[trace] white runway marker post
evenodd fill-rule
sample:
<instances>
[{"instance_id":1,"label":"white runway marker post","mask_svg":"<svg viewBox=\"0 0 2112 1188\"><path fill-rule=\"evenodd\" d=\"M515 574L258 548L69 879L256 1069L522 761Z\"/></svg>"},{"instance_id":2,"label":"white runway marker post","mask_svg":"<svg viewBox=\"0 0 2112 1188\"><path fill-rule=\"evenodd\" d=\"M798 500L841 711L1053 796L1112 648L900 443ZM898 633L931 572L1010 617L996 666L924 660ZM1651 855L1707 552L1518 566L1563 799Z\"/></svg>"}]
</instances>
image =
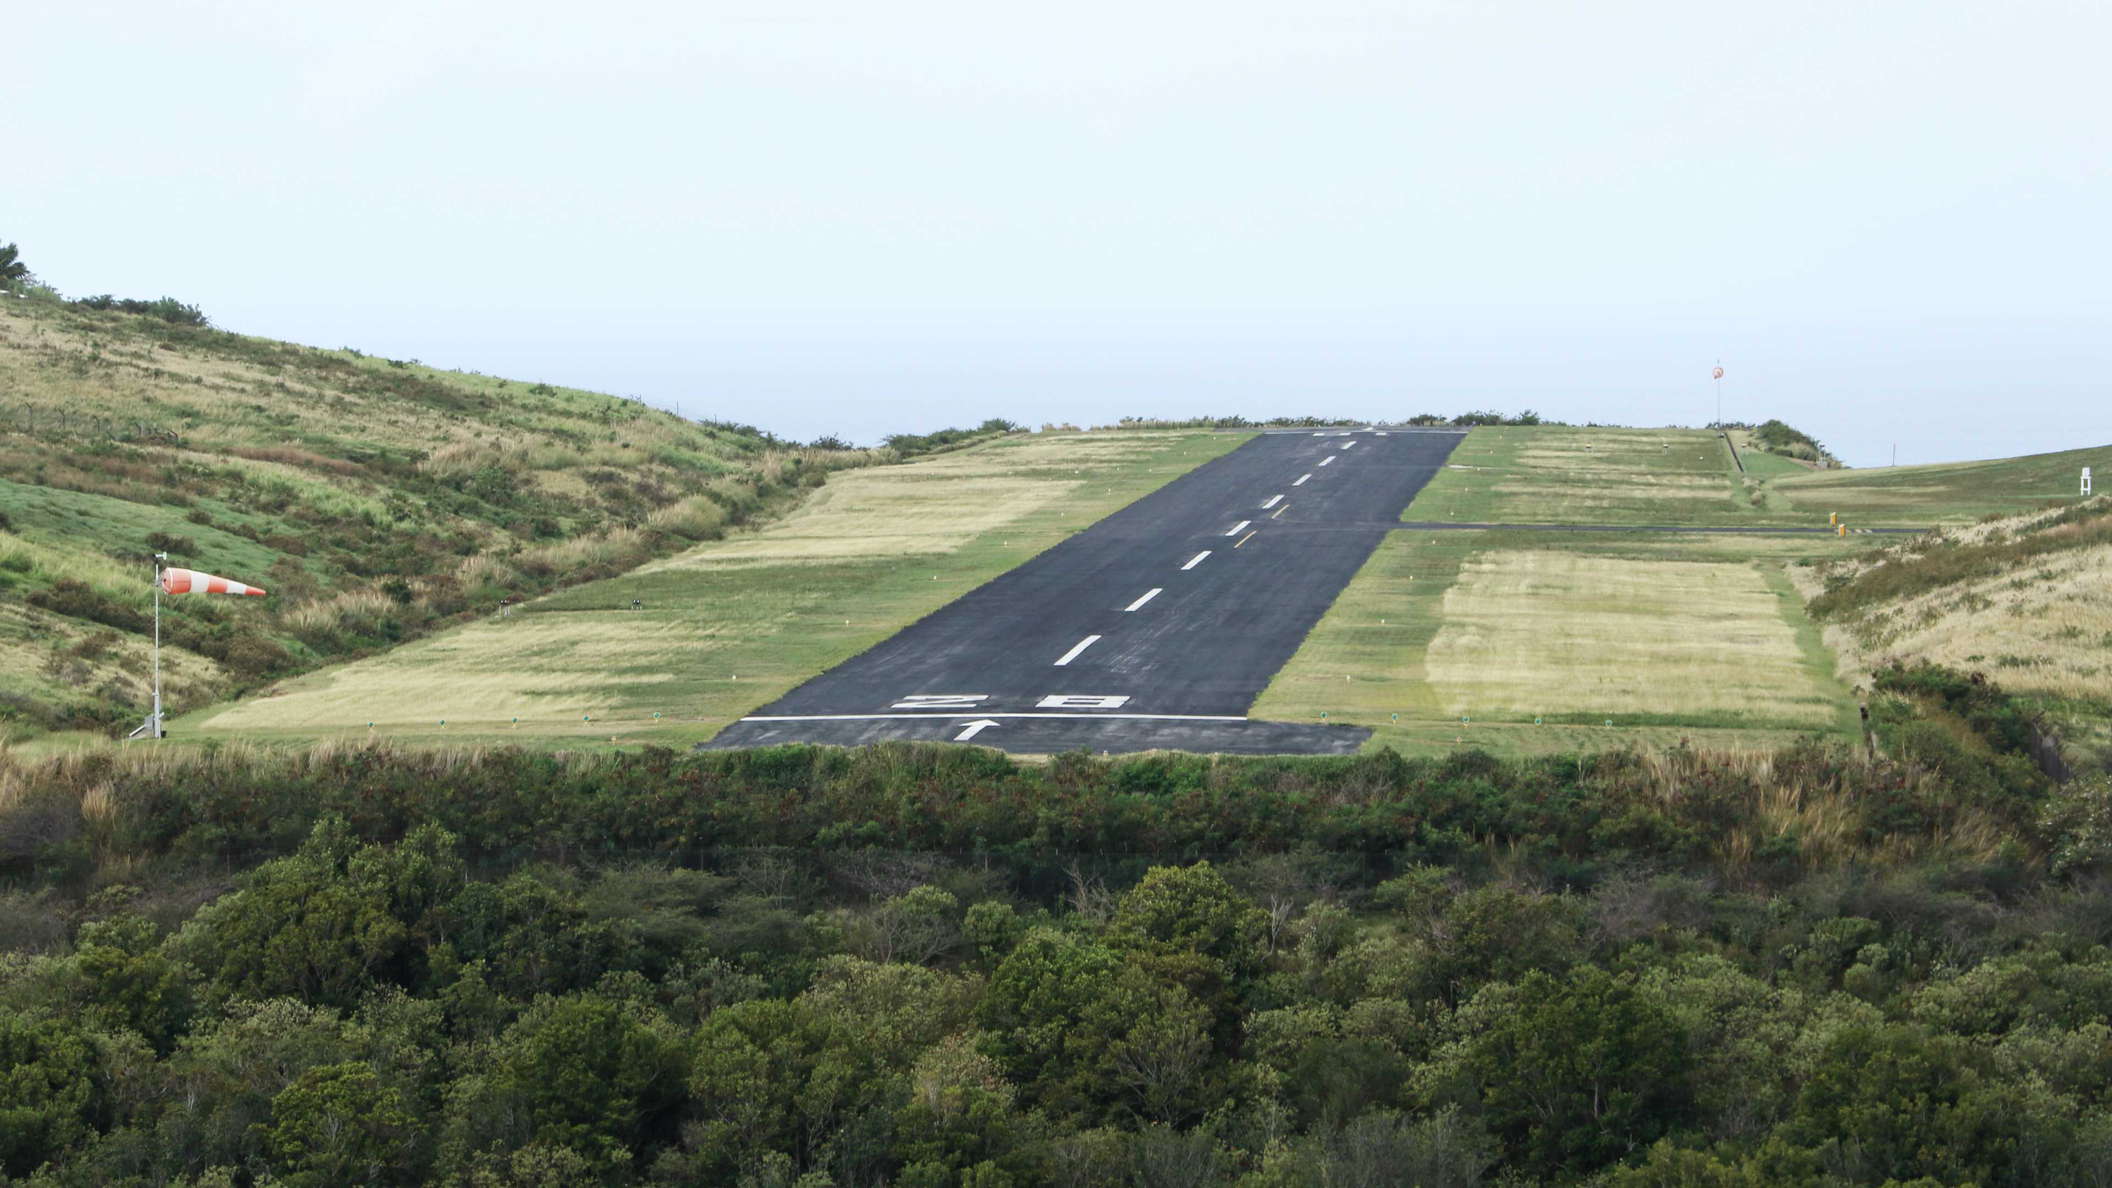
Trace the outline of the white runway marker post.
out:
<instances>
[{"instance_id":1,"label":"white runway marker post","mask_svg":"<svg viewBox=\"0 0 2112 1188\"><path fill-rule=\"evenodd\" d=\"M1236 535L1249 526L1252 521L1242 520L1226 531L1223 535L1228 537Z\"/></svg>"},{"instance_id":2,"label":"white runway marker post","mask_svg":"<svg viewBox=\"0 0 2112 1188\"><path fill-rule=\"evenodd\" d=\"M1125 612L1133 612L1137 611L1162 592L1162 588L1152 588L1125 608Z\"/></svg>"},{"instance_id":3,"label":"white runway marker post","mask_svg":"<svg viewBox=\"0 0 2112 1188\"><path fill-rule=\"evenodd\" d=\"M1054 666L1068 666L1073 660L1096 642L1100 640L1103 636L1095 634L1086 637L1054 662Z\"/></svg>"},{"instance_id":4,"label":"white runway marker post","mask_svg":"<svg viewBox=\"0 0 2112 1188\"><path fill-rule=\"evenodd\" d=\"M1211 554L1210 550L1206 550L1197 554L1180 567L1182 571L1192 570Z\"/></svg>"}]
</instances>

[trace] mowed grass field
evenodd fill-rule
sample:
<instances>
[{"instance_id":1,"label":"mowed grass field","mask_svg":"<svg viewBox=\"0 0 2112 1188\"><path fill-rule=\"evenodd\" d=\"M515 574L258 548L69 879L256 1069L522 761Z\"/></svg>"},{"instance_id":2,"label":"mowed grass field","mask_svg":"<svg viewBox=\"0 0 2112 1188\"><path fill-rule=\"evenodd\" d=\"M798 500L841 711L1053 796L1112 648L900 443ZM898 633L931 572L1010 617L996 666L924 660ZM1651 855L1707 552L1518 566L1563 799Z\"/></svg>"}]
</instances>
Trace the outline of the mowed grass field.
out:
<instances>
[{"instance_id":1,"label":"mowed grass field","mask_svg":"<svg viewBox=\"0 0 2112 1188\"><path fill-rule=\"evenodd\" d=\"M1880 538L1818 534L1748 535L1708 530L1730 528L1824 528L1825 516L1775 495L1773 485L1812 473L1784 460L1748 455L1742 473L1719 435L1708 431L1501 427L1475 429L1403 516L1409 522L1600 526L1607 531L1582 533L1507 528L1395 532L1370 559L1255 706L1256 717L1363 724L1376 730L1370 745L1425 752L1472 744L1505 753L1533 753L1636 744L1764 748L1804 734L1852 731L1856 706L1788 574L1792 563L1860 555ZM1694 534L1641 531L1657 525L1693 526Z\"/></svg>"},{"instance_id":2,"label":"mowed grass field","mask_svg":"<svg viewBox=\"0 0 2112 1188\"><path fill-rule=\"evenodd\" d=\"M1240 433L1121 431L1015 437L905 465L838 474L790 515L761 529L700 546L621 577L584 585L495 617L361 661L285 682L267 695L194 714L171 725L178 734L296 739L368 734L462 741L660 742L671 745L706 740L724 725L1193 468L1242 444Z\"/></svg>"}]
</instances>

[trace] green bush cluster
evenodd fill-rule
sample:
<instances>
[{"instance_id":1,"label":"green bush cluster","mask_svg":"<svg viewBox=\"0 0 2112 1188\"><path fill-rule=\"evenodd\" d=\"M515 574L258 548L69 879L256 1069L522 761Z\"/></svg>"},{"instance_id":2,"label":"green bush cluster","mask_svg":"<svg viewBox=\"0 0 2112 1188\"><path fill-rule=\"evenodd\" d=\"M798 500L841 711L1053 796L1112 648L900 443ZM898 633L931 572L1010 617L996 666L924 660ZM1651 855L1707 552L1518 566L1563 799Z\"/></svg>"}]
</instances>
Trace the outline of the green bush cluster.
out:
<instances>
[{"instance_id":1,"label":"green bush cluster","mask_svg":"<svg viewBox=\"0 0 2112 1188\"><path fill-rule=\"evenodd\" d=\"M1425 1182L1852 1183L1893 1177L1996 1184L2099 1174L2110 1145L2100 1114L2112 1069L2084 1058L2112 1036L2102 790L2059 791L2028 767L1950 768L1799 748L1746 767L1699 755L1407 761L1393 755L1307 760L1063 757L1041 767L962 747L584 756L349 749L10 765L0 826L0 945L0 1006L16 1109L11 1171L54 1183L135 1182L220 1173L314 1182L619 1182L1046 1183L1379 1183L1409 1167ZM1990 756L2014 742L2000 693L1938 672L1902 672L1886 696L1946 714ZM1772 819L1785 786L1850 810L1849 848L1821 852ZM1955 833L1966 812L1996 822L2016 840L1991 851Z\"/></svg>"},{"instance_id":2,"label":"green bush cluster","mask_svg":"<svg viewBox=\"0 0 2112 1188\"><path fill-rule=\"evenodd\" d=\"M1021 430L1025 427L1002 418L990 418L974 428L948 428L925 434L892 434L883 439L885 447L904 459L958 447ZM817 448L824 448L823 441L841 445L830 438L816 443Z\"/></svg>"},{"instance_id":3,"label":"green bush cluster","mask_svg":"<svg viewBox=\"0 0 2112 1188\"><path fill-rule=\"evenodd\" d=\"M1753 438L1766 452L1815 463L1827 460L1832 457L1817 440L1776 418L1749 428Z\"/></svg>"},{"instance_id":4,"label":"green bush cluster","mask_svg":"<svg viewBox=\"0 0 2112 1188\"><path fill-rule=\"evenodd\" d=\"M1845 755L1796 750L1742 776L1703 756L1672 770L1635 755L1556 761L1086 759L1033 767L962 747L581 757L346 749L297 755L211 754L147 764L88 757L8 771L0 873L0 1171L38 1185L204 1183L1241 1184L2019 1184L2090 1181L2112 1169L2112 903L2095 867L2052 878L2042 857L2062 839L2020 825L2020 853L1966 855L1876 796L1864 849L1833 864L1738 865L1708 843L1766 817L1772 789L1880 791L1905 771ZM2059 802L2033 784L2004 790L2031 816Z\"/></svg>"},{"instance_id":5,"label":"green bush cluster","mask_svg":"<svg viewBox=\"0 0 2112 1188\"><path fill-rule=\"evenodd\" d=\"M100 311L114 311L151 317L174 325L203 327L209 324L207 317L199 308L170 297L164 297L150 301L141 299L117 298L108 293L80 298L72 303L83 308Z\"/></svg>"}]
</instances>

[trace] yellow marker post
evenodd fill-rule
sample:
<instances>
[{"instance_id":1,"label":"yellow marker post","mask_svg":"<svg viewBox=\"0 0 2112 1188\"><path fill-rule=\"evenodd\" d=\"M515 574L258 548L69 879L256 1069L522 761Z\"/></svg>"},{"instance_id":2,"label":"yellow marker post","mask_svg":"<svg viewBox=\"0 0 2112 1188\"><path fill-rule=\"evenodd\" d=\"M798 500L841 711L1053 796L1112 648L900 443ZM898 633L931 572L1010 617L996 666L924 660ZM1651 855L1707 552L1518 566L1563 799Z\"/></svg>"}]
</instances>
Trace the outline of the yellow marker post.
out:
<instances>
[{"instance_id":1,"label":"yellow marker post","mask_svg":"<svg viewBox=\"0 0 2112 1188\"><path fill-rule=\"evenodd\" d=\"M1829 513L1829 525L1838 525L1839 521L1838 512Z\"/></svg>"},{"instance_id":2,"label":"yellow marker post","mask_svg":"<svg viewBox=\"0 0 2112 1188\"><path fill-rule=\"evenodd\" d=\"M1845 537L1847 531L1846 526L1843 524L1837 526L1837 535L1841 537Z\"/></svg>"}]
</instances>

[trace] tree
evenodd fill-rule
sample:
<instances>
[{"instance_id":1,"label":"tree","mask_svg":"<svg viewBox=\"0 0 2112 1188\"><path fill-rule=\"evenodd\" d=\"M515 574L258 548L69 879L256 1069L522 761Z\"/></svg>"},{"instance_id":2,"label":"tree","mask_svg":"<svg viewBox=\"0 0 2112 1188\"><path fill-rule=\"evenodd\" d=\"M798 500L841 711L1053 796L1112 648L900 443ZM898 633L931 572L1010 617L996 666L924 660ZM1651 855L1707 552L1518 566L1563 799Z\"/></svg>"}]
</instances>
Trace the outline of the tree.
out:
<instances>
[{"instance_id":1,"label":"tree","mask_svg":"<svg viewBox=\"0 0 2112 1188\"><path fill-rule=\"evenodd\" d=\"M306 1185L407 1183L414 1179L410 1160L417 1124L397 1090L384 1085L373 1067L362 1060L308 1068L272 1101L273 1121L264 1138L274 1161L287 1170L286 1185Z\"/></svg>"},{"instance_id":2,"label":"tree","mask_svg":"<svg viewBox=\"0 0 2112 1188\"><path fill-rule=\"evenodd\" d=\"M493 1086L529 1119L535 1140L585 1151L635 1149L681 1096L680 1046L669 1028L634 1007L587 993L537 1002L500 1040Z\"/></svg>"},{"instance_id":3,"label":"tree","mask_svg":"<svg viewBox=\"0 0 2112 1188\"><path fill-rule=\"evenodd\" d=\"M1453 1091L1433 1095L1477 1100L1484 1117L1525 1171L1551 1179L1587 1175L1645 1147L1684 1122L1690 1112L1687 1088L1685 1039L1674 1018L1636 990L1632 975L1616 976L1586 964L1559 978L1535 970L1516 985L1488 985L1456 1014L1452 1027L1461 1035L1424 1073L1434 1081L1453 1077Z\"/></svg>"},{"instance_id":4,"label":"tree","mask_svg":"<svg viewBox=\"0 0 2112 1188\"><path fill-rule=\"evenodd\" d=\"M0 1175L23 1176L85 1141L96 1131L106 1108L104 1078L90 1043L82 1034L62 1022L0 1009Z\"/></svg>"},{"instance_id":5,"label":"tree","mask_svg":"<svg viewBox=\"0 0 2112 1188\"><path fill-rule=\"evenodd\" d=\"M0 287L12 287L17 283L33 279L26 265L20 261L18 246L12 242L0 246Z\"/></svg>"},{"instance_id":6,"label":"tree","mask_svg":"<svg viewBox=\"0 0 2112 1188\"><path fill-rule=\"evenodd\" d=\"M77 938L74 970L80 978L84 1015L101 1026L133 1029L160 1051L166 1053L189 1021L190 991L180 966L162 950L153 923L135 914L128 913L83 925Z\"/></svg>"},{"instance_id":7,"label":"tree","mask_svg":"<svg viewBox=\"0 0 2112 1188\"><path fill-rule=\"evenodd\" d=\"M297 853L259 866L240 891L205 908L183 931L178 944L220 996L258 999L283 995L345 1008L377 981L412 986L421 983L427 943L440 926L437 916L465 879L452 835L430 825L419 827L396 847L361 846L341 817L321 819Z\"/></svg>"}]
</instances>

